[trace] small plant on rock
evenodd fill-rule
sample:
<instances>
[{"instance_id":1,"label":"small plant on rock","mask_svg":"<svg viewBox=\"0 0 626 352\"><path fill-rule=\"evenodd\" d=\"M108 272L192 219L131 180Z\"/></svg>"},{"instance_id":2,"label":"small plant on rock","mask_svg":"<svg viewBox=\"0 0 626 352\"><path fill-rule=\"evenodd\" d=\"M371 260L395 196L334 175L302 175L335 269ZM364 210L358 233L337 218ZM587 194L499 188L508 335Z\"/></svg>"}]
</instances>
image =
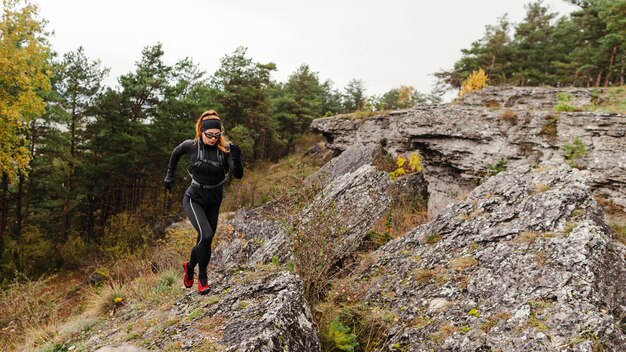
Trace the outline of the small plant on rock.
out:
<instances>
[{"instance_id":1,"label":"small plant on rock","mask_svg":"<svg viewBox=\"0 0 626 352\"><path fill-rule=\"evenodd\" d=\"M418 172L422 172L422 158L416 153L414 152L410 154L408 159L400 155L397 156L396 161L397 169L389 173L389 175L392 180L398 177L409 173Z\"/></svg>"},{"instance_id":2,"label":"small plant on rock","mask_svg":"<svg viewBox=\"0 0 626 352\"><path fill-rule=\"evenodd\" d=\"M581 139L577 135L574 139L571 144L566 144L563 146L564 156L567 163L572 167L581 168L581 166L578 162L580 159L588 155L588 153L584 144Z\"/></svg>"},{"instance_id":3,"label":"small plant on rock","mask_svg":"<svg viewBox=\"0 0 626 352\"><path fill-rule=\"evenodd\" d=\"M567 93L557 93L557 98L560 102L556 105L555 110L558 112L571 112L580 111L580 109L572 105L568 105L572 98L572 95Z\"/></svg>"},{"instance_id":4,"label":"small plant on rock","mask_svg":"<svg viewBox=\"0 0 626 352\"><path fill-rule=\"evenodd\" d=\"M503 171L506 171L507 167L507 159L505 158L501 158L495 165L489 164L487 164L487 167L489 176L494 176Z\"/></svg>"}]
</instances>

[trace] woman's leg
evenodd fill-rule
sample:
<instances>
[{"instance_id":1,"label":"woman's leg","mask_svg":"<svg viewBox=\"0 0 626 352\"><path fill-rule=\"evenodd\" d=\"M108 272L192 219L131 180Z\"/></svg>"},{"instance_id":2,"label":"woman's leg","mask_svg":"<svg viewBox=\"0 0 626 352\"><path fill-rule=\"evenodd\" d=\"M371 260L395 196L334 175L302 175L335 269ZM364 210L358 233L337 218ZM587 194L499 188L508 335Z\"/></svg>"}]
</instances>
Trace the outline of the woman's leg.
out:
<instances>
[{"instance_id":1,"label":"woman's leg","mask_svg":"<svg viewBox=\"0 0 626 352\"><path fill-rule=\"evenodd\" d=\"M203 246L201 250L196 250L196 254L198 259L199 269L199 278L207 278L207 268L210 261L211 255L211 246L214 235L217 229L218 218L219 214L220 204L211 204L204 207L204 210L209 226L212 230L210 236L206 236L204 242Z\"/></svg>"},{"instance_id":2,"label":"woman's leg","mask_svg":"<svg viewBox=\"0 0 626 352\"><path fill-rule=\"evenodd\" d=\"M188 267L191 274L194 268L200 262L202 265L208 242L208 251L210 251L210 243L213 237L213 230L210 225L205 211L201 205L187 196L183 196L183 208L187 216L198 234L196 244L192 249ZM206 264L204 267L204 277L206 277Z\"/></svg>"}]
</instances>

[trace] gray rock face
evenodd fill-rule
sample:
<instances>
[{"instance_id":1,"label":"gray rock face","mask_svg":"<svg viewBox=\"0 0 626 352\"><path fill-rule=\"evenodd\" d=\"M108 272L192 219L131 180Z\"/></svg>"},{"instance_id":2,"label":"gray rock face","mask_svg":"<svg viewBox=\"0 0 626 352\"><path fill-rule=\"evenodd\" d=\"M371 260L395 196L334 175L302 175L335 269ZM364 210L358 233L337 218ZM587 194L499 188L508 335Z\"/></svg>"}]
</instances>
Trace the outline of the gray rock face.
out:
<instances>
[{"instance_id":1,"label":"gray rock face","mask_svg":"<svg viewBox=\"0 0 626 352\"><path fill-rule=\"evenodd\" d=\"M470 93L461 98L459 103L465 105L483 106L487 107L492 106L509 107L514 107L520 109L552 110L559 102L558 95L563 96L570 100L567 103L574 106L580 106L591 105L593 101L594 90L599 95L604 89L564 88L515 87L488 87L477 93Z\"/></svg>"},{"instance_id":2,"label":"gray rock face","mask_svg":"<svg viewBox=\"0 0 626 352\"><path fill-rule=\"evenodd\" d=\"M336 227L342 234L341 239L334 245L338 248L336 252L340 253L338 260L350 254L360 245L368 231L378 220L388 205L390 199L387 193L387 189L389 185L389 177L386 172L378 171L371 165L363 165L355 171L338 177L321 191L319 196L310 203L302 212L303 226L307 226L310 221L320 221L311 214L322 208L325 211L332 208L331 212L337 212L333 220L337 222Z\"/></svg>"},{"instance_id":3,"label":"gray rock face","mask_svg":"<svg viewBox=\"0 0 626 352\"><path fill-rule=\"evenodd\" d=\"M386 116L376 116L355 120L333 117L314 120L311 126L312 130L327 136L330 147L339 151L346 150L353 145L379 145L379 136L372 136L371 130L384 131L386 151L393 155L415 151L422 155L425 179L428 184L429 202L429 212L432 218L448 205L461 199L486 177L499 161L504 161L508 167L545 161L562 162L566 160L566 147L574 145L575 137L580 139L586 155L570 161L579 167L589 169L593 176L589 183L596 193L608 198L622 207L626 206L626 116L608 113L562 113L519 109L520 105L513 104L510 109L496 109L469 105L423 105L410 110L393 112ZM535 88L523 90L513 89L516 96L525 92L524 102L542 107L552 106L540 99L536 104L532 103L539 93L554 97L557 91ZM571 92L582 105L583 96L591 96L591 91ZM490 90L487 94L490 100L499 90ZM467 97L468 104L478 98ZM501 99L509 99L505 90Z\"/></svg>"},{"instance_id":4,"label":"gray rock face","mask_svg":"<svg viewBox=\"0 0 626 352\"><path fill-rule=\"evenodd\" d=\"M359 168L364 165L372 165L382 151L379 145L371 144L362 145L357 143L349 147L342 153L338 156L332 159L325 164L317 171L308 178L312 180L318 180L322 182L328 182L333 180L339 176L356 171Z\"/></svg>"},{"instance_id":5,"label":"gray rock face","mask_svg":"<svg viewBox=\"0 0 626 352\"><path fill-rule=\"evenodd\" d=\"M410 351L447 350L454 351L594 351L620 351L626 349L626 335L622 325L626 312L626 248L612 238L600 208L585 183L593 179L588 171L578 171L566 165L541 165L536 168L525 165L489 178L463 201L448 207L432 221L387 244L375 252L375 262L357 277L370 283L366 299L372 305L393 311L399 319L390 331L391 345Z\"/></svg>"},{"instance_id":6,"label":"gray rock face","mask_svg":"<svg viewBox=\"0 0 626 352\"><path fill-rule=\"evenodd\" d=\"M251 266L270 262L276 257L280 263L286 263L292 254L287 245L287 238L280 225L271 220L271 214L277 204L269 203L261 207L250 210L240 209L233 219L228 221L229 233L225 234L228 238L226 243L217 247L212 255L211 266L222 272L228 272L241 266Z\"/></svg>"}]
</instances>

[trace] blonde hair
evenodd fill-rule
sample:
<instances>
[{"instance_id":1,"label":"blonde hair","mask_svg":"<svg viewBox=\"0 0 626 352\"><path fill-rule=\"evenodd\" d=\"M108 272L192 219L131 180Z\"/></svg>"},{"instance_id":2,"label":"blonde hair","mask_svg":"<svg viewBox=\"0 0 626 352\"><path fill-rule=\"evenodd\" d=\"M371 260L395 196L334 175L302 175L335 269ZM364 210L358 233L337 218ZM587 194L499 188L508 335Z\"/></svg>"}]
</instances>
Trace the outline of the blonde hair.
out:
<instances>
[{"instance_id":1,"label":"blonde hair","mask_svg":"<svg viewBox=\"0 0 626 352\"><path fill-rule=\"evenodd\" d=\"M194 139L194 144L197 143L199 138L201 138L202 130L201 132L202 120L214 119L221 120L215 110L207 110L201 114L197 121L196 126L196 135ZM229 140L225 137L224 133L224 127L222 123L221 130L222 134L218 140L217 147L221 150L226 153L230 152L229 144L230 144Z\"/></svg>"}]
</instances>

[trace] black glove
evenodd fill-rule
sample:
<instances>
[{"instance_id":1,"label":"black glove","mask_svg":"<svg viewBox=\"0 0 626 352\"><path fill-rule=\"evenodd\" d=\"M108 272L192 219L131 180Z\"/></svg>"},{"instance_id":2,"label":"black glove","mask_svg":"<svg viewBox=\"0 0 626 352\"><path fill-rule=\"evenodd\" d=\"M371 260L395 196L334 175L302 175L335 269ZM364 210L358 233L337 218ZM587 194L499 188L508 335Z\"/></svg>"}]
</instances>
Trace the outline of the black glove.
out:
<instances>
[{"instance_id":1,"label":"black glove","mask_svg":"<svg viewBox=\"0 0 626 352\"><path fill-rule=\"evenodd\" d=\"M175 180L174 171L170 172L170 170L169 169L166 178L165 176L164 183L164 187L170 191Z\"/></svg>"},{"instance_id":2,"label":"black glove","mask_svg":"<svg viewBox=\"0 0 626 352\"><path fill-rule=\"evenodd\" d=\"M241 151L240 147L235 144L230 144L230 152L233 159L237 159L237 160L241 159Z\"/></svg>"}]
</instances>

